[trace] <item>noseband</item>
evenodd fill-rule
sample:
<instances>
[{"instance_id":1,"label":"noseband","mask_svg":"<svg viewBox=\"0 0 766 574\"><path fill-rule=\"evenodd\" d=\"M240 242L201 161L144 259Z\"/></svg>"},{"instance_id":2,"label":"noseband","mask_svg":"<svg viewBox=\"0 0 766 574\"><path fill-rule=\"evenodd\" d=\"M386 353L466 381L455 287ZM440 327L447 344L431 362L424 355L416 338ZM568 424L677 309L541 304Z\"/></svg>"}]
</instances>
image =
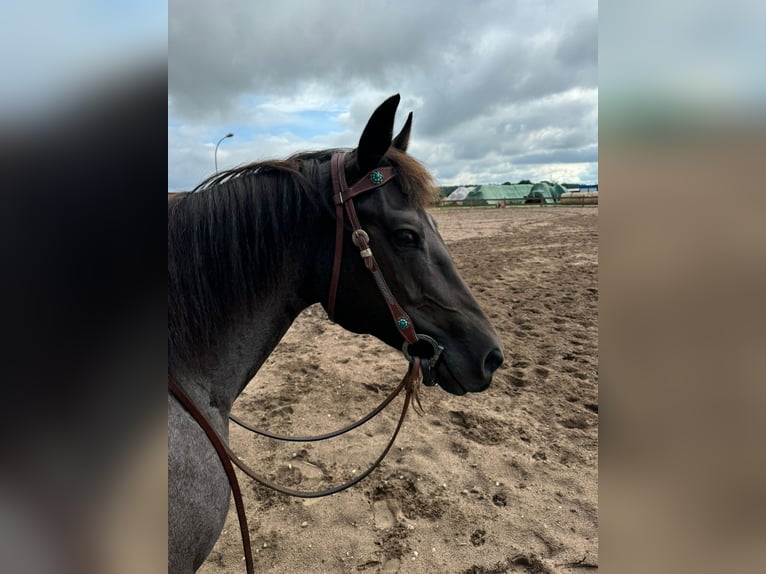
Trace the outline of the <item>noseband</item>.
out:
<instances>
[{"instance_id":1,"label":"noseband","mask_svg":"<svg viewBox=\"0 0 766 574\"><path fill-rule=\"evenodd\" d=\"M306 442L322 440L341 435L362 425L379 413L405 388L406 393L402 411L395 429L388 443L381 454L367 470L345 484L316 492L298 491L277 485L253 472L230 448L213 427L207 417L177 383L172 373L168 378L169 390L192 416L204 431L218 454L231 487L239 520L248 574L254 572L254 567L248 527L240 489L233 464L254 480L276 491L293 496L308 498L327 496L349 488L366 477L380 464L391 448L400 430L412 399L420 407L416 386L422 379L422 366L433 367L444 349L431 337L416 333L412 319L398 303L384 278L370 247L370 237L361 227L353 202L354 197L382 186L395 177L393 167L379 167L368 173L352 187L348 187L345 176L345 160L347 153L341 152L331 155L331 175L333 187L333 199L336 209L336 236L334 258L327 308L329 318L334 321L335 308L343 251L343 234L347 215L352 231L352 240L377 286L404 341L402 352L410 364L407 372L397 387L371 412L360 420L337 431L313 437L288 437L267 432L247 424L230 414L230 419L241 426L258 434L279 440ZM415 356L410 347L418 342L432 346L432 354L428 359Z\"/></svg>"}]
</instances>

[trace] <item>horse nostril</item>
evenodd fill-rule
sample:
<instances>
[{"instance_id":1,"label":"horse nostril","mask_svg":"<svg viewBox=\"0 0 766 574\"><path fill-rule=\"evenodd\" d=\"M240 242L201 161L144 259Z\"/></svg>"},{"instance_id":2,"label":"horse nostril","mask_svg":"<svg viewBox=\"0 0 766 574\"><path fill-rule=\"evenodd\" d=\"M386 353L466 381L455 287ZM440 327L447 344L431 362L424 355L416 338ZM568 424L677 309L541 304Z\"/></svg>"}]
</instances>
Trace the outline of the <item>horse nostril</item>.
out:
<instances>
[{"instance_id":1,"label":"horse nostril","mask_svg":"<svg viewBox=\"0 0 766 574\"><path fill-rule=\"evenodd\" d=\"M502 364L504 360L503 354L501 350L496 348L491 351L490 352L485 359L484 364L484 372L485 378L489 379L492 375Z\"/></svg>"}]
</instances>

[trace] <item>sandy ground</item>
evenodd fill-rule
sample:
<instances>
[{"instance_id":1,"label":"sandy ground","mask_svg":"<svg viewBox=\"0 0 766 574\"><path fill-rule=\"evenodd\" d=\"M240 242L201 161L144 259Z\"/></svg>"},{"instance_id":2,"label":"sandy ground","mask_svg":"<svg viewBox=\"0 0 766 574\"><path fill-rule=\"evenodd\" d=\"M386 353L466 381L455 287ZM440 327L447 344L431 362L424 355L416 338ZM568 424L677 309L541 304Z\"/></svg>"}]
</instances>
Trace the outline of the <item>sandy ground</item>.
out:
<instances>
[{"instance_id":1,"label":"sandy ground","mask_svg":"<svg viewBox=\"0 0 766 574\"><path fill-rule=\"evenodd\" d=\"M333 573L472 574L593 572L598 570L598 208L531 208L433 211L457 266L504 340L506 360L487 392L456 398L435 387L421 389L425 416L410 413L395 446L380 468L353 489L324 499L296 499L270 492L241 475L258 573ZM407 368L403 357L371 337L353 335L330 323L317 305L304 312L235 405L235 412L253 423L287 434L313 434L336 429L370 411L401 378ZM399 398L383 414L355 432L326 444L278 444L232 427L232 446L250 465L283 484L306 490L338 483L365 469L385 446L399 413ZM237 518L232 504L224 531L201 573L245 572Z\"/></svg>"}]
</instances>

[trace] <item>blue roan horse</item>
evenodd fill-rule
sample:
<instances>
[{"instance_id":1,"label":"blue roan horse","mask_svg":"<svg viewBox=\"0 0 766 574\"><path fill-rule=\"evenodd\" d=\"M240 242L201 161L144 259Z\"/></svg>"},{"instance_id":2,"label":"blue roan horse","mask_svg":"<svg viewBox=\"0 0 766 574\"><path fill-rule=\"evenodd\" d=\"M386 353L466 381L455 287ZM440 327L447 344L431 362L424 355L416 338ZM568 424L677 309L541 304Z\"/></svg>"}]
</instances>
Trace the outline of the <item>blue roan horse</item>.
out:
<instances>
[{"instance_id":1,"label":"blue roan horse","mask_svg":"<svg viewBox=\"0 0 766 574\"><path fill-rule=\"evenodd\" d=\"M378 106L364 129L357 148L340 155L342 175L355 190L368 176L375 187L355 199L359 223L369 237L368 251L353 243L349 227L340 226L342 247L337 284L330 295L336 248L337 205L343 202L334 191L331 159L339 150L299 154L285 160L256 163L217 174L193 191L168 202L168 344L169 374L203 412L224 440L228 440L228 418L234 401L263 364L300 312L311 304L320 302L338 324L355 333L367 333L398 349L402 347L403 327L411 321L418 333L431 337L444 349L435 364L423 370L424 379L455 395L486 390L503 359L501 341L455 268L433 220L425 210L434 197L435 185L424 167L406 153L413 114L392 141L398 94ZM200 567L219 538L229 507L230 488L222 465L205 433L174 396L168 396L169 573L192 573ZM372 250L389 289L383 292L365 264L365 252ZM410 320L392 321L391 299L395 299Z\"/></svg>"}]
</instances>

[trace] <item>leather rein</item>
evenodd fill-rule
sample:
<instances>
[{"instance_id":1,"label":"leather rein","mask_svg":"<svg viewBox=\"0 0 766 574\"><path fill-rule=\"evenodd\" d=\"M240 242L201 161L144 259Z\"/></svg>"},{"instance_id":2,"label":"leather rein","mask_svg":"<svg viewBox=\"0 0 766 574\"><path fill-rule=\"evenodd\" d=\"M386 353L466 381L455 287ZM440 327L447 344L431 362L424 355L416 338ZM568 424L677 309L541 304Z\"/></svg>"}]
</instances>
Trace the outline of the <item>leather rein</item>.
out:
<instances>
[{"instance_id":1,"label":"leather rein","mask_svg":"<svg viewBox=\"0 0 766 574\"><path fill-rule=\"evenodd\" d=\"M396 176L392 167L379 167L369 172L353 186L349 187L346 182L345 171L346 152L338 152L331 156L332 196L336 211L336 233L334 259L327 308L329 318L334 321L335 306L343 252L343 236L346 215L352 230L352 241L357 248L387 305L398 330L404 339L402 351L410 363L407 372L397 387L372 411L357 421L336 431L316 436L293 437L275 434L249 425L230 413L229 418L238 425L257 434L277 440L299 442L314 442L339 436L359 427L377 415L405 389L406 393L400 416L394 431L383 451L368 469L344 484L319 491L300 491L278 485L252 471L230 448L214 428L207 417L180 387L172 373L168 378L169 390L191 415L205 432L216 451L227 475L234 499L239 521L248 574L255 572L246 515L238 481L233 465L257 482L280 493L301 498L316 498L331 495L351 487L367 477L382 461L391 449L405 419L408 409L414 397L417 410L422 411L418 395L418 384L422 379L422 366L435 364L443 350L431 337L416 333L411 318L398 303L384 278L370 247L370 238L362 228L353 203L354 197L382 186ZM421 340L432 347L433 354L427 360L410 354L409 347Z\"/></svg>"}]
</instances>

